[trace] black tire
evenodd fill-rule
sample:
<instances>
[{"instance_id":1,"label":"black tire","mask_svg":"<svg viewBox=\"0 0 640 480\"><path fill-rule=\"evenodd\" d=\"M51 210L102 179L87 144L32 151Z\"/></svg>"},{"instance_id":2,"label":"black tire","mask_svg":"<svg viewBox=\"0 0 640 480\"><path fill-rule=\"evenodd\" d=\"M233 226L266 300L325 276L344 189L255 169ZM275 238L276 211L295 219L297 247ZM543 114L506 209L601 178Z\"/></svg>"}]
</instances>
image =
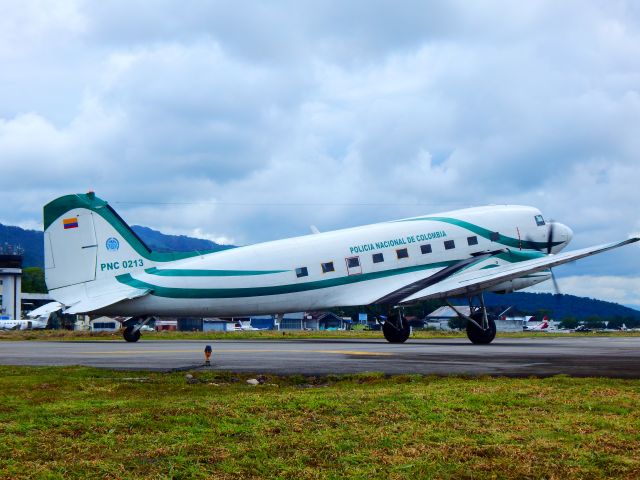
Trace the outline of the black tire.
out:
<instances>
[{"instance_id":1,"label":"black tire","mask_svg":"<svg viewBox=\"0 0 640 480\"><path fill-rule=\"evenodd\" d=\"M469 340L474 344L484 345L489 344L493 341L496 335L496 325L494 320L488 317L488 328L484 330L468 320L466 329ZM482 324L482 312L474 315L472 317L478 324Z\"/></svg>"},{"instance_id":2,"label":"black tire","mask_svg":"<svg viewBox=\"0 0 640 480\"><path fill-rule=\"evenodd\" d=\"M389 321L385 321L382 327L383 333L386 340L391 343L403 343L409 338L410 334L410 327L407 321L403 317L402 322L400 327L398 327Z\"/></svg>"},{"instance_id":3,"label":"black tire","mask_svg":"<svg viewBox=\"0 0 640 480\"><path fill-rule=\"evenodd\" d=\"M138 330L134 331L134 326L127 326L123 332L123 336L126 342L136 342L140 339L141 335L140 330Z\"/></svg>"}]
</instances>

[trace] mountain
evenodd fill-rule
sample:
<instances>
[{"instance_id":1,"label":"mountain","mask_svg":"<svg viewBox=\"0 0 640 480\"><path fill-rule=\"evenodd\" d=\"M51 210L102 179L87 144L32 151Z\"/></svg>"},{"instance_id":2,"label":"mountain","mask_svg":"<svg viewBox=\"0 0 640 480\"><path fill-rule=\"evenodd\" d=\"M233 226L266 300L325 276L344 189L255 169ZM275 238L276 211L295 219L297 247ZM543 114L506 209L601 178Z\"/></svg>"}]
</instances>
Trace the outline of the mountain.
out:
<instances>
[{"instance_id":1,"label":"mountain","mask_svg":"<svg viewBox=\"0 0 640 480\"><path fill-rule=\"evenodd\" d=\"M135 232L151 250L163 252L172 251L218 251L236 247L232 245L221 245L209 240L196 238L180 235L166 235L150 228L136 225L132 227ZM19 227L0 224L0 249L9 250L18 247L23 250L23 267L38 267L43 268L44 264L43 239L43 231L26 230Z\"/></svg>"},{"instance_id":2,"label":"mountain","mask_svg":"<svg viewBox=\"0 0 640 480\"><path fill-rule=\"evenodd\" d=\"M43 231L27 230L14 226L6 226L0 223L0 249L5 253L11 253L17 248L23 251L23 267L30 267L35 266L43 268L44 264L43 239Z\"/></svg>"},{"instance_id":3,"label":"mountain","mask_svg":"<svg viewBox=\"0 0 640 480\"><path fill-rule=\"evenodd\" d=\"M236 247L232 245L221 245L209 240L190 237L182 235L168 235L144 226L133 225L132 228L137 235L145 242L150 249L159 252L182 251L219 251Z\"/></svg>"},{"instance_id":4,"label":"mountain","mask_svg":"<svg viewBox=\"0 0 640 480\"><path fill-rule=\"evenodd\" d=\"M503 310L511 306L516 308L520 312L531 315L543 311L554 319L559 320L569 317L574 317L581 320L591 316L597 316L605 318L618 317L631 317L640 319L640 311L615 303L589 298L563 294L557 295L546 293L516 292L502 295L494 294L485 294L485 303L491 307L499 307Z\"/></svg>"}]
</instances>

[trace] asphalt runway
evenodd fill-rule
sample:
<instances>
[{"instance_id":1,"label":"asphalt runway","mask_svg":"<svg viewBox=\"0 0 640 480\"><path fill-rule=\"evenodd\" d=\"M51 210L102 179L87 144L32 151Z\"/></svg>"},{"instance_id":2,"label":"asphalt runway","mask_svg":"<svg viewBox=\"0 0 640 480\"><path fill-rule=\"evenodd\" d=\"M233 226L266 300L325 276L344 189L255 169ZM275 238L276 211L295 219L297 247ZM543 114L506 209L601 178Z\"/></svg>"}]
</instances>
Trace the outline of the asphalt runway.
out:
<instances>
[{"instance_id":1,"label":"asphalt runway","mask_svg":"<svg viewBox=\"0 0 640 480\"><path fill-rule=\"evenodd\" d=\"M305 374L316 375L379 372L390 374L479 375L517 376L547 376L561 374L576 376L600 376L624 378L640 378L640 337L544 337L543 333L539 337L515 339L498 337L490 346L471 345L466 339L409 340L404 344L390 344L383 340L302 340L144 341L132 344L121 341L83 341L61 342L11 341L0 342L0 365L79 365L115 369L163 371L209 368L228 371L276 374ZM203 367L204 348L208 344L213 347L212 367Z\"/></svg>"}]
</instances>

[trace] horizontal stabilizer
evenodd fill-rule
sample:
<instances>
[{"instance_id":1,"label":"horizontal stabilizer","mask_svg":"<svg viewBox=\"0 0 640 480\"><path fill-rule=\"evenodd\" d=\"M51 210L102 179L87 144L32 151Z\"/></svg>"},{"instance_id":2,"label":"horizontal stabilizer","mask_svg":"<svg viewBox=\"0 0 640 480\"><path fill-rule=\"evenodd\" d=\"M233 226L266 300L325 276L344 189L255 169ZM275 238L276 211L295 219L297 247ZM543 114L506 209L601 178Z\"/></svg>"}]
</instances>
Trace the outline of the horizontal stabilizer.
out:
<instances>
[{"instance_id":1,"label":"horizontal stabilizer","mask_svg":"<svg viewBox=\"0 0 640 480\"><path fill-rule=\"evenodd\" d=\"M142 297L150 293L150 289L138 289L132 288L130 289L113 291L94 297L85 297L80 301L69 306L64 311L64 313L71 314L76 314L93 312L125 300L129 300Z\"/></svg>"},{"instance_id":2,"label":"horizontal stabilizer","mask_svg":"<svg viewBox=\"0 0 640 480\"><path fill-rule=\"evenodd\" d=\"M60 303L55 301L46 304L33 310L34 311L29 312L27 316L31 318L36 318L42 316L48 315L63 308L63 305Z\"/></svg>"}]
</instances>

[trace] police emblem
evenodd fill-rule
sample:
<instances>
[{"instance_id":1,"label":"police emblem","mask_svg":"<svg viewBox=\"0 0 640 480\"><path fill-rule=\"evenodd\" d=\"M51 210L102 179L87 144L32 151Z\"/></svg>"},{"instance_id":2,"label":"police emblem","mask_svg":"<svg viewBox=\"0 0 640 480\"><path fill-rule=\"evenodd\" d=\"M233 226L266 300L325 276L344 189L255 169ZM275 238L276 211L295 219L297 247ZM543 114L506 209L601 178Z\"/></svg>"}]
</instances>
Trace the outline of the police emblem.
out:
<instances>
[{"instance_id":1,"label":"police emblem","mask_svg":"<svg viewBox=\"0 0 640 480\"><path fill-rule=\"evenodd\" d=\"M105 243L107 250L112 251L117 251L119 248L119 242L116 238L112 237L111 237L107 239Z\"/></svg>"}]
</instances>

